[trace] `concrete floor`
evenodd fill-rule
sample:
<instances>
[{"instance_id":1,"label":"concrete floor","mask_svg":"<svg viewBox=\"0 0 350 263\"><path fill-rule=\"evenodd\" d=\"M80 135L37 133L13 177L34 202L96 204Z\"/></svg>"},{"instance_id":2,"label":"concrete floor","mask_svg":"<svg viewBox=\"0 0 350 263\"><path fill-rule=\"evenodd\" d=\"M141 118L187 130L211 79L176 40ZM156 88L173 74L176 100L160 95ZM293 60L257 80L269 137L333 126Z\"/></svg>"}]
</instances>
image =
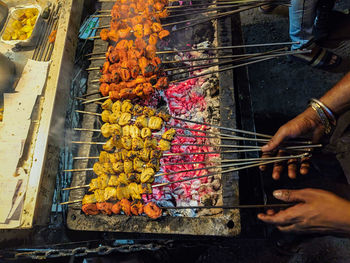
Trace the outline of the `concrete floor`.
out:
<instances>
[{"instance_id":1,"label":"concrete floor","mask_svg":"<svg viewBox=\"0 0 350 263\"><path fill-rule=\"evenodd\" d=\"M331 47L334 52L343 57L343 62L338 72L328 72L312 68L304 64L292 61L287 58L281 58L249 66L249 73L251 93L257 131L273 134L279 126L303 111L307 106L308 100L313 97L320 97L347 73L350 69L350 41L345 40L350 38L350 25L348 16L342 16L338 15L329 40L323 44L327 47ZM328 237L301 237L296 240L292 238L280 251L275 245L275 241L257 241L252 244L247 243L242 250L252 247L247 255L240 250L230 250L236 255L235 260L221 262L287 262L291 263L302 262L350 262L350 240L345 238ZM250 10L241 14L242 28L246 44L290 41L288 31L288 9L284 7L278 7L271 16L262 14L257 10ZM246 49L246 52L262 51L267 49ZM286 240L291 238L285 235Z\"/></svg>"},{"instance_id":2,"label":"concrete floor","mask_svg":"<svg viewBox=\"0 0 350 263\"><path fill-rule=\"evenodd\" d=\"M345 73L350 70L349 58L350 42L328 41L326 45L336 47L333 51L343 57L343 62L338 73L332 73L312 68L309 66L299 62L295 62L285 57L272 60L249 66L249 73L254 112L256 119L257 129L273 133L280 125L301 112L306 108L309 99L313 97L319 97L334 85ZM287 7L279 7L270 15L261 14L257 9L247 11L241 14L242 26L245 42L246 44L257 43L282 42L290 41L288 31L289 27L288 20L288 11ZM342 25L335 28L338 30L332 33L331 38L335 39L346 34L350 35L350 27L345 25L342 21L337 23ZM246 49L247 52L252 51L267 50L266 49ZM272 124L267 127L266 122Z\"/></svg>"}]
</instances>

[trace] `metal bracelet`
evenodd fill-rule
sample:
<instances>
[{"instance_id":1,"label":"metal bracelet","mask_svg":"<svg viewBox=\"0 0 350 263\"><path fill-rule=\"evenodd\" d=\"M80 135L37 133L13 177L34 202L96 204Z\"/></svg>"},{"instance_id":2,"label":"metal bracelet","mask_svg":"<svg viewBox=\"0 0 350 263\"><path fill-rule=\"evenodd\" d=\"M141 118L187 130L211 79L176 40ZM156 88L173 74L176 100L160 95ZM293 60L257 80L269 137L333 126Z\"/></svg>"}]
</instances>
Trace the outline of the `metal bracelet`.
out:
<instances>
[{"instance_id":1,"label":"metal bracelet","mask_svg":"<svg viewBox=\"0 0 350 263\"><path fill-rule=\"evenodd\" d=\"M325 113L319 104L315 102L311 101L309 105L310 105L313 110L315 110L315 111L319 117L323 126L324 126L325 130L325 134L330 134L331 130L331 126L329 120L326 115Z\"/></svg>"},{"instance_id":2,"label":"metal bracelet","mask_svg":"<svg viewBox=\"0 0 350 263\"><path fill-rule=\"evenodd\" d=\"M327 113L326 115L328 118L331 124L334 126L336 125L336 118L333 112L323 103L317 99L316 98L312 98L311 100L310 98L310 102L313 102L318 104L322 109L325 113Z\"/></svg>"}]
</instances>

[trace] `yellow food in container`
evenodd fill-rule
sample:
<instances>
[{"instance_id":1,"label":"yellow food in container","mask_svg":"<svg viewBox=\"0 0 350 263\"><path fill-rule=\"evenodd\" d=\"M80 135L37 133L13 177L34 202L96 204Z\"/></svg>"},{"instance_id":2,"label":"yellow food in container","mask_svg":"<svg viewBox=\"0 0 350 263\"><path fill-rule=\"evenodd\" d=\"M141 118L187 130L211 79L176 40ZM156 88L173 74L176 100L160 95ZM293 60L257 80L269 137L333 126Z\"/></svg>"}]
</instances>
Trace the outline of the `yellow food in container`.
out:
<instances>
[{"instance_id":1,"label":"yellow food in container","mask_svg":"<svg viewBox=\"0 0 350 263\"><path fill-rule=\"evenodd\" d=\"M7 41L14 40L24 40L28 39L31 35L35 26L35 24L38 18L39 12L39 10L35 8L23 8L25 9L20 9L14 12L13 11L13 16L9 21L2 36L2 39Z\"/></svg>"},{"instance_id":2,"label":"yellow food in container","mask_svg":"<svg viewBox=\"0 0 350 263\"><path fill-rule=\"evenodd\" d=\"M19 6L10 8L6 23L1 33L1 41L7 44L12 45L17 45L28 46L36 44L36 40L40 34L40 28L42 24L42 19L40 15L42 9L40 5L34 4L33 5Z\"/></svg>"}]
</instances>

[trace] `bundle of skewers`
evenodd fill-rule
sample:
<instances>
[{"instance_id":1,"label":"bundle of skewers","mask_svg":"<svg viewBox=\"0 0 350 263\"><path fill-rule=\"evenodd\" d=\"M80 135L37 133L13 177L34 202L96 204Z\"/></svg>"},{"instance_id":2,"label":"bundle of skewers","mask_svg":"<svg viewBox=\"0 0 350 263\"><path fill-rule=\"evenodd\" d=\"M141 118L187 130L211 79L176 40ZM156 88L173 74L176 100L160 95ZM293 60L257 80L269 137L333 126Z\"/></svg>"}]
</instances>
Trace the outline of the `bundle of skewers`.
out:
<instances>
[{"instance_id":1,"label":"bundle of skewers","mask_svg":"<svg viewBox=\"0 0 350 263\"><path fill-rule=\"evenodd\" d=\"M130 12L134 15L143 15L145 12L154 11L155 15L162 21L175 19L179 21L163 24L164 27L172 27L171 32L182 30L200 24L235 14L252 9L256 8L263 5L273 4L278 5L289 5L290 1L286 0L231 0L209 1L205 3L194 3L194 1L182 1L180 2L175 0L165 1L158 1L149 0L144 2L140 1L133 1L132 3L124 1L123 6L125 9L128 4L132 9ZM116 10L114 7L111 9L105 9L99 10L100 14L93 16L101 18L105 17L109 18L113 18ZM107 28L110 26L100 26L94 29L100 29ZM180 18L183 17L190 17L193 16L197 16L196 18L188 19ZM109 1L98 1L101 2L116 2L111 0ZM186 26L178 27L177 26L183 24L187 24ZM131 27L130 31L135 31L135 29ZM126 13L127 11L119 9L123 12ZM98 36L90 38L100 38Z\"/></svg>"},{"instance_id":2,"label":"bundle of skewers","mask_svg":"<svg viewBox=\"0 0 350 263\"><path fill-rule=\"evenodd\" d=\"M159 207L152 197L157 189L162 189L167 186L208 178L266 164L292 159L300 159L308 156L311 148L320 147L309 142L295 141L287 143L282 148L288 155L279 157L239 159L220 159L219 154L253 152L261 150L261 146L243 146L239 142L254 141L263 145L272 137L264 134L217 126L176 117L143 105L158 92L167 88L169 84L220 72L281 56L305 51L288 51L284 48L260 53L237 55L224 55L220 52L236 48L284 45L293 43L274 43L220 47L212 47L158 51L157 44L168 37L172 32L257 7L269 2L252 0L198 4L193 4L190 8L196 8L196 12L190 12L204 15L203 19L192 19L164 24L164 19L177 18L187 14L187 6L170 6L167 0L117 0L111 10L100 10L98 17L111 17L109 25L96 28L100 31L98 36L91 38L108 41L109 46L106 52L89 54L91 60L104 60L102 67L88 68L89 72L96 69L102 73L100 78L92 81L100 84L99 91L84 95L84 97L101 93L103 97L95 99L77 98L87 103L94 102L101 105L102 113L83 111L76 112L100 117L104 124L98 129L78 128L74 130L100 133L107 141L72 141L73 144L101 145L102 149L98 156L75 156L74 160L92 159L97 161L89 168L64 170L67 172L79 172L92 171L96 176L88 184L69 187L62 190L72 190L82 188L88 189L88 193L82 199L65 202L61 204L82 203L82 210L86 215L107 214L146 215L154 219L160 217L165 209L216 208L229 209L255 207L264 207L264 205L246 206L238 206ZM180 143L178 139L188 137L204 139L202 144ZM186 146L201 149L197 152L186 152L181 149ZM186 55L192 52L201 52L204 56L192 58ZM207 143L212 140L235 142L233 144ZM180 67L164 67L164 65L186 63ZM184 123L195 123L200 128L190 128ZM203 72L206 68L226 66L226 67ZM175 76L186 73L190 76L179 79ZM211 158L185 158L189 156L207 156ZM160 59L164 55L173 55L172 59ZM195 176L186 177L187 172L195 172ZM187 167L191 168L173 169L169 171L169 167ZM176 27L183 23L188 23L185 27ZM170 152L175 147L178 151ZM111 15L101 14L107 12Z\"/></svg>"},{"instance_id":3,"label":"bundle of skewers","mask_svg":"<svg viewBox=\"0 0 350 263\"><path fill-rule=\"evenodd\" d=\"M157 90L163 89L167 87L167 79L161 69L161 59L156 55L157 49L156 45L159 39L163 39L169 35L169 31L164 30L160 22L160 17L167 17L166 1L116 1L111 11L110 29L101 29L100 34L101 39L110 43L104 58L105 61L101 70L102 75L100 79L95 81L100 83L100 91L103 96L109 96L110 99L132 99L136 98L147 99Z\"/></svg>"},{"instance_id":4,"label":"bundle of skewers","mask_svg":"<svg viewBox=\"0 0 350 263\"><path fill-rule=\"evenodd\" d=\"M94 95L100 92L103 96L101 100L106 98L115 99L132 99L136 98L147 99L156 92L166 88L168 84L183 81L189 79L225 71L282 56L298 53L304 53L309 51L287 51L287 47L260 53L229 56L220 55L218 52L240 47L284 45L292 43L272 43L256 45L248 45L233 47L216 47L182 50L169 50L161 51L157 50L157 43L169 36L170 32L163 28L190 21L182 20L174 23L162 24L162 19L171 18L169 14L172 10L180 10L187 6L169 6L166 0L157 1L153 0L146 1L140 0L136 1L117 1L111 10L100 10L100 12L110 12L110 15L96 15L100 17L111 17L109 25L96 28L100 30L99 35L91 38L95 39L99 38L110 43L107 51L102 53L92 53L90 60L104 60L103 66L87 68L87 70L97 70L102 73L101 77L91 82L101 83L99 91L84 96ZM262 5L261 1L236 1L227 3L233 11L222 13L205 21L216 19ZM197 58L185 60L181 59L162 60L160 56L164 55L194 52L205 52L213 51L217 52L204 58ZM218 8L227 7L226 2L199 4L208 7L213 5ZM227 66L222 68L208 71L198 75L199 71L218 66ZM165 67L167 65L190 62L190 65L173 66ZM241 9L237 9L239 5L248 6ZM184 74L190 74L183 78L177 78ZM88 103L96 100L89 100L83 103ZM186 7L196 7L196 5L190 5ZM197 24L199 19L193 19ZM218 11L214 9L206 12ZM96 55L104 56L93 57Z\"/></svg>"},{"instance_id":5,"label":"bundle of skewers","mask_svg":"<svg viewBox=\"0 0 350 263\"><path fill-rule=\"evenodd\" d=\"M69 201L64 204L82 202L82 211L89 215L95 215L99 213L108 214L118 214L122 211L127 215L140 215L144 213L151 218L157 218L162 215L162 210L153 202L148 202L145 206L143 201L145 196L153 195L153 189L179 183L231 172L290 159L300 159L306 157L311 149L320 146L305 142L292 141L283 146L283 150L291 154L281 157L238 159L212 160L205 162L191 162L186 164L203 164L199 168L184 170L179 170L175 172L160 172L167 166L183 165L187 163L160 163L163 157L188 155L185 153L168 153L172 146L186 146L185 144L179 145L172 143L175 136L193 136L207 139L211 138L240 141L255 141L259 143L267 143L269 136L258 133L233 129L182 119L154 109L150 107L132 104L130 100L114 101L107 99L102 105L103 113L92 113L83 111L79 113L98 115L104 123L100 129L91 129L77 128L77 130L99 132L108 141L92 142L72 141L78 144L101 144L103 149L98 156L79 156L74 158L75 160L88 159L97 159L92 168L64 170L67 172L73 172L92 171L98 176L86 185L69 187L62 190L71 190L86 187L91 194L86 194L82 200ZM261 146L253 146L209 144L191 145L201 147L206 146L217 150L205 152L191 153L191 155L202 154L212 154L260 151ZM192 122L219 129L234 132L235 134L231 134L202 130L191 129L171 124L173 120L185 122ZM204 171L203 175L177 180L171 180L179 174L187 173L193 171ZM178 132L184 129L195 134L189 135ZM159 180L155 182L157 178L165 179L163 183ZM234 150L223 151L226 147ZM251 135L264 138L252 138Z\"/></svg>"}]
</instances>

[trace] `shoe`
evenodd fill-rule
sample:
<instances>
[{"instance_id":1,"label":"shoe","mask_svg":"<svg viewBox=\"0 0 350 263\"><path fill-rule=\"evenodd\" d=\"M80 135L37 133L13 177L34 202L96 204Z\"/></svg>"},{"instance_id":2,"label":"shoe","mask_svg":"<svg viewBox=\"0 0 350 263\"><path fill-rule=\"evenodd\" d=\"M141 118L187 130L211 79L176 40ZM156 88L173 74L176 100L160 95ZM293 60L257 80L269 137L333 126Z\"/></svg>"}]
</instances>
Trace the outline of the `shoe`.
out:
<instances>
[{"instance_id":1,"label":"shoe","mask_svg":"<svg viewBox=\"0 0 350 263\"><path fill-rule=\"evenodd\" d=\"M266 4L268 5L264 5L259 7L259 11L264 14L271 14L274 10L275 9L279 6L278 5L272 4Z\"/></svg>"},{"instance_id":2,"label":"shoe","mask_svg":"<svg viewBox=\"0 0 350 263\"><path fill-rule=\"evenodd\" d=\"M307 48L300 50L311 50L311 54L296 54L291 56L292 59L298 61L305 63L311 66L312 67L324 70L331 70L336 68L341 64L342 60L342 58L334 53L326 49L313 44Z\"/></svg>"}]
</instances>

